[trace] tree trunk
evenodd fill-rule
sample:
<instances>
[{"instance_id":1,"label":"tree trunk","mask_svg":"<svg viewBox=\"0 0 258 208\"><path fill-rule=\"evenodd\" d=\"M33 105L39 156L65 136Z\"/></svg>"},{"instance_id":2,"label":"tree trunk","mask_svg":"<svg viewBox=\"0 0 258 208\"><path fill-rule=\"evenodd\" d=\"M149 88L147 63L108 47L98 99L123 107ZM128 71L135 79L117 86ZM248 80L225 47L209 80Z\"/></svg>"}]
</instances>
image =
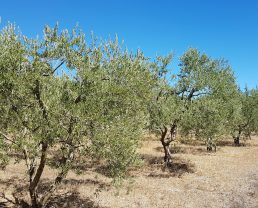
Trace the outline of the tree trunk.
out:
<instances>
[{"instance_id":1,"label":"tree trunk","mask_svg":"<svg viewBox=\"0 0 258 208\"><path fill-rule=\"evenodd\" d=\"M164 161L166 166L169 164L172 158L171 153L169 149L169 144L165 143L167 144L163 144L164 154L165 152Z\"/></svg>"},{"instance_id":2,"label":"tree trunk","mask_svg":"<svg viewBox=\"0 0 258 208\"><path fill-rule=\"evenodd\" d=\"M174 125L172 125L169 133L170 133L169 137L168 137L166 142L166 137L168 132L168 128L164 126L164 130L161 131L161 136L160 140L164 150L164 160L165 166L166 168L171 161L172 157L172 155L169 148L170 143L172 142L175 136L175 130L176 126Z\"/></svg>"},{"instance_id":3,"label":"tree trunk","mask_svg":"<svg viewBox=\"0 0 258 208\"><path fill-rule=\"evenodd\" d=\"M74 155L75 148L74 148L71 143L71 147L70 145L69 150L67 157L63 156L62 161L62 166L63 166L61 171L56 178L54 182L50 187L46 194L43 196L42 197L40 201L41 208L45 208L49 202L50 199L53 194L57 189L59 185L60 185L62 181L66 176L70 168L69 168L72 162Z\"/></svg>"},{"instance_id":4,"label":"tree trunk","mask_svg":"<svg viewBox=\"0 0 258 208\"><path fill-rule=\"evenodd\" d=\"M37 188L39 182L45 166L47 154L48 143L44 142L42 142L41 154L40 163L37 170L35 175L33 179L30 183L29 190L31 201L32 207L34 208L38 208L40 207L38 199Z\"/></svg>"},{"instance_id":5,"label":"tree trunk","mask_svg":"<svg viewBox=\"0 0 258 208\"><path fill-rule=\"evenodd\" d=\"M58 187L61 183L63 179L64 179L68 172L68 170L66 171L61 171L61 173L59 173L55 180L55 181L51 186L47 193L41 198L40 202L40 206L42 206L39 208L45 208L49 202L50 199L53 194L57 189Z\"/></svg>"},{"instance_id":6,"label":"tree trunk","mask_svg":"<svg viewBox=\"0 0 258 208\"><path fill-rule=\"evenodd\" d=\"M49 202L50 199L53 194L66 176L69 170L70 170L70 166L74 158L75 147L73 143L73 138L71 135L73 131L74 125L76 121L73 116L71 116L68 131L67 144L69 145L68 150L68 154L65 156L64 154L61 160L62 161L60 165L61 165L61 170L53 183L50 187L46 194L41 197L40 204L41 207L39 208L45 208ZM93 123L90 124L93 126Z\"/></svg>"},{"instance_id":7,"label":"tree trunk","mask_svg":"<svg viewBox=\"0 0 258 208\"><path fill-rule=\"evenodd\" d=\"M239 146L240 144L240 138L241 137L238 136L234 137L234 144L235 146Z\"/></svg>"},{"instance_id":8,"label":"tree trunk","mask_svg":"<svg viewBox=\"0 0 258 208\"><path fill-rule=\"evenodd\" d=\"M239 129L238 134L237 136L233 137L234 139L234 145L236 146L240 146L240 138L242 131L243 130Z\"/></svg>"},{"instance_id":9,"label":"tree trunk","mask_svg":"<svg viewBox=\"0 0 258 208\"><path fill-rule=\"evenodd\" d=\"M167 127L164 126L164 130L161 130L161 136L160 140L162 144L164 151L165 156L164 157L164 161L166 164L168 156L167 151L167 147L166 149L167 144L166 144L165 140L167 133L168 130Z\"/></svg>"}]
</instances>

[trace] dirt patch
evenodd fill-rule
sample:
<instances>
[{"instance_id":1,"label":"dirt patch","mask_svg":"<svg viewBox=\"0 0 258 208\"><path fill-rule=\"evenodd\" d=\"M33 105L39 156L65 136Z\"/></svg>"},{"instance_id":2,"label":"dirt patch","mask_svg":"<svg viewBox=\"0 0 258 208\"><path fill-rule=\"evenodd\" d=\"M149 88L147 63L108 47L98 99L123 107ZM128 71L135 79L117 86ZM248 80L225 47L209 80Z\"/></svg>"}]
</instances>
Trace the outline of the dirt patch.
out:
<instances>
[{"instance_id":1,"label":"dirt patch","mask_svg":"<svg viewBox=\"0 0 258 208\"><path fill-rule=\"evenodd\" d=\"M118 188L112 186L111 179L103 175L99 169L88 168L87 164L81 168L84 172L80 175L70 172L62 185L60 189L52 199L50 207L55 208L59 207L64 208L87 207L100 208L104 207L115 208L143 208L147 207L174 208L206 208L258 208L258 138L253 136L252 140L246 141L246 146L236 147L226 143L219 147L216 153L207 153L204 146L200 144L193 145L189 143L178 145L178 151L174 152L171 166L164 169L163 158L163 154L160 147L160 142L152 138L144 141L139 152L144 162L143 166L138 169L132 169L130 172L130 180L126 181L122 187ZM27 185L25 174L24 164L20 163L21 164L9 165L5 171L0 171L0 192L5 192L8 197L12 198L12 193L21 194ZM51 180L55 177L56 172L47 167L42 182L42 189L48 187ZM0 207L16 207L2 198L0 201ZM28 200L27 196L25 191L24 200Z\"/></svg>"}]
</instances>

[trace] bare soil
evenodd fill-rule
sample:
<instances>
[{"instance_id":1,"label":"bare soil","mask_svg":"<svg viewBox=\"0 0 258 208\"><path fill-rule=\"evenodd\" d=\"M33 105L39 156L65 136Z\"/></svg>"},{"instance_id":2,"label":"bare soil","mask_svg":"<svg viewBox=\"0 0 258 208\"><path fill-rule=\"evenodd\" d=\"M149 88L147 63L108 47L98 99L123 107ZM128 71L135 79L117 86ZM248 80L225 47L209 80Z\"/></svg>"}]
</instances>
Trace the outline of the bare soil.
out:
<instances>
[{"instance_id":1,"label":"bare soil","mask_svg":"<svg viewBox=\"0 0 258 208\"><path fill-rule=\"evenodd\" d=\"M104 175L106 169L88 167L85 165L83 174L80 175L70 172L59 190L53 198L49 207L54 208L60 207L75 208L85 207L102 208L150 208L154 207L167 208L252 208L258 208L258 137L252 137L252 139L245 142L245 146L234 147L231 140L221 143L216 152L207 153L204 145L198 144L184 144L176 143L173 149L174 153L173 164L164 171L162 161L162 149L159 141L152 139L145 140L140 151L141 156L144 162L143 166L137 169L133 169L129 172L130 180L126 181L121 188L117 188L111 185L111 179ZM12 194L28 199L28 195L23 195L24 191L27 186L24 164L22 163L12 164L7 167L5 171L0 171L0 193L4 193L8 199L14 200ZM43 189L49 186L51 179L55 177L56 172L47 167L42 181ZM0 200L0 207L16 207L2 197Z\"/></svg>"}]
</instances>

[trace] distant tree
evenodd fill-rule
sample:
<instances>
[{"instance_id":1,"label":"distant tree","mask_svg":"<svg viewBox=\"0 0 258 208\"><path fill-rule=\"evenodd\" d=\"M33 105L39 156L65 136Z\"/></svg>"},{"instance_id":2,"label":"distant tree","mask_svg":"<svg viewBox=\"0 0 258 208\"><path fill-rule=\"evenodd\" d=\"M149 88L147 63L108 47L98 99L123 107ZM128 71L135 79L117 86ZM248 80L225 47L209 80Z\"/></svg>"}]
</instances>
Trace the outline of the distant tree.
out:
<instances>
[{"instance_id":1,"label":"distant tree","mask_svg":"<svg viewBox=\"0 0 258 208\"><path fill-rule=\"evenodd\" d=\"M160 139L165 152L164 161L167 165L171 159L170 144L175 138L177 130L178 128L183 136L193 132L194 132L197 138L205 140L209 150L212 143L215 147L216 139L225 133L225 128L227 107L230 103L230 98L235 92L237 90L234 77L230 67L224 60L214 60L194 49L189 49L181 58L180 69L178 74L169 81L167 79L166 70L161 71L164 67L159 68L160 82L161 80L157 93L157 99L152 102L151 118L156 129L160 129ZM163 64L162 66L167 66Z\"/></svg>"},{"instance_id":2,"label":"distant tree","mask_svg":"<svg viewBox=\"0 0 258 208\"><path fill-rule=\"evenodd\" d=\"M230 118L228 121L229 128L231 129L231 134L234 140L234 144L237 146L241 145L240 144L240 139L243 135L244 138L250 138L252 132L257 132L257 122L258 120L257 115L258 104L257 100L258 94L256 89L249 90L246 88L244 92L240 91L240 89L237 95L238 96L232 97L232 100L234 100L236 104L231 108L230 114Z\"/></svg>"},{"instance_id":3,"label":"distant tree","mask_svg":"<svg viewBox=\"0 0 258 208\"><path fill-rule=\"evenodd\" d=\"M206 141L207 146L207 150L211 150L211 146L216 147L216 140L226 133L225 125L227 121L227 116L228 108L231 104L231 97L237 92L237 87L233 73L229 65L223 60L213 60L206 55L199 52L195 49L190 49L181 57L181 70L180 70L178 83L176 86L176 92L184 102L185 108L181 121L181 130L182 134L187 134L191 132L195 132L195 136Z\"/></svg>"}]
</instances>

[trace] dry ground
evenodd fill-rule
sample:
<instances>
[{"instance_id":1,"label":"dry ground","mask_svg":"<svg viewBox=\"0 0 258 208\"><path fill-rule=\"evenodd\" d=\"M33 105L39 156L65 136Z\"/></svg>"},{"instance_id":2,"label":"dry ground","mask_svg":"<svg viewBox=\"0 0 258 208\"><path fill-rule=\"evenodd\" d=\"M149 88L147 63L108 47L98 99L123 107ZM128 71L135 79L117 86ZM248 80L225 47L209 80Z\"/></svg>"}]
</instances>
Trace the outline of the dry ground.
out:
<instances>
[{"instance_id":1,"label":"dry ground","mask_svg":"<svg viewBox=\"0 0 258 208\"><path fill-rule=\"evenodd\" d=\"M254 137L246 142L246 146L236 147L231 146L231 141L221 144L216 153L207 153L204 146L199 145L177 144L173 160L173 165L165 171L162 170L162 150L159 142L152 139L144 141L140 152L145 162L140 169L129 171L133 179L126 182L122 188L117 189L111 185L111 181L108 177L102 176L100 168L92 172L92 168L84 168L87 170L83 174L78 176L74 173L70 173L61 188L53 199L50 207L61 207L74 208L85 207L102 208L106 207L115 208L139 208L137 207L148 208L156 207L165 208L236 208L258 208L258 137ZM0 171L0 192L5 192L6 196L11 198L11 192L15 191L17 195L21 194L26 185L25 171L23 163L13 165L9 165L5 171ZM49 179L55 176L55 172L49 169L44 172L43 183L46 187L49 183ZM11 207L11 203L7 203L5 199L0 199L0 207Z\"/></svg>"}]
</instances>

